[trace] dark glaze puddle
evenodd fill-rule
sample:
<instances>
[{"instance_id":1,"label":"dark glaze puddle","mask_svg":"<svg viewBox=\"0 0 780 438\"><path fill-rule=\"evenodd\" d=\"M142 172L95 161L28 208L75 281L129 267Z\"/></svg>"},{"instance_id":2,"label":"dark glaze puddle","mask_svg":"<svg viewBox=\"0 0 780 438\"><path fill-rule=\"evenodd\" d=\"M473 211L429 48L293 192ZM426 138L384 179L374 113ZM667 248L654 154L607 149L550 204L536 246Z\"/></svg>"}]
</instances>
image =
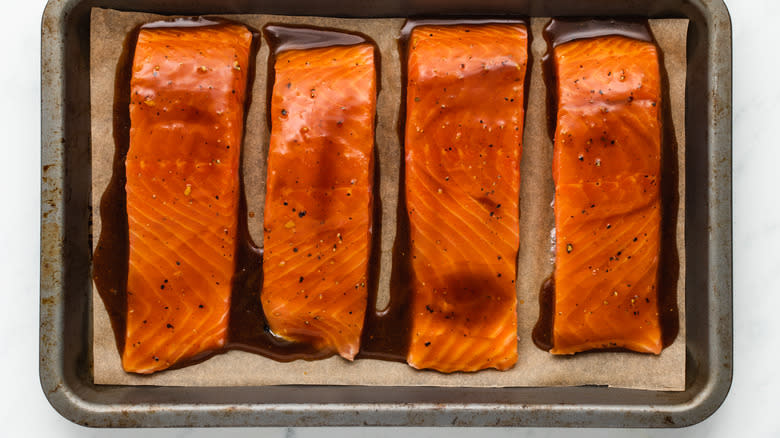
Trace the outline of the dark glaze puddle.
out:
<instances>
[{"instance_id":1,"label":"dark glaze puddle","mask_svg":"<svg viewBox=\"0 0 780 438\"><path fill-rule=\"evenodd\" d=\"M662 118L663 122L661 170L661 241L658 283L658 310L663 348L667 347L673 343L679 331L679 310L677 306L677 286L679 274L679 258L676 242L677 213L679 202L677 187L678 173L677 151L678 147L671 115L669 84L668 75L664 66L664 56L652 33L647 19L624 19L620 20L606 19L577 20L567 19L553 19L545 29L544 34L548 49L542 61L544 79L547 90L547 116L549 137L554 141L557 116L557 76L552 59L552 52L555 47L576 40L616 35L654 43L658 48L662 87ZM553 329L555 310L555 282L552 276L541 285L539 296L540 314L532 333L533 342L540 349L548 351L553 347ZM621 348L598 351L630 351Z\"/></svg>"}]
</instances>

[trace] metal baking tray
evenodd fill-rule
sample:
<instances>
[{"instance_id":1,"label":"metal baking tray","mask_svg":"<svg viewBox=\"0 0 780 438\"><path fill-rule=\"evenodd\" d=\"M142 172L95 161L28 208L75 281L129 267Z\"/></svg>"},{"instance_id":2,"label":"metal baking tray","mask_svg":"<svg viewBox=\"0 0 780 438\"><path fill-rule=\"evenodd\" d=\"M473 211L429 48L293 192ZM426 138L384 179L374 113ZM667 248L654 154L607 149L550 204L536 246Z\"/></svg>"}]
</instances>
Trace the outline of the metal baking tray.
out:
<instances>
[{"instance_id":1,"label":"metal baking tray","mask_svg":"<svg viewBox=\"0 0 780 438\"><path fill-rule=\"evenodd\" d=\"M42 18L42 170L40 345L40 380L47 399L60 414L77 424L98 427L395 425L666 427L688 426L704 420L719 407L727 395L732 379L732 225L731 188L732 102L732 50L730 17L722 0L396 0L298 0L285 2L257 0L50 0ZM685 17L690 18L686 107L686 270L687 366L685 392L673 392L615 389L603 387L473 388L329 386L211 387L142 387L93 385L91 374L91 219L89 40L91 7L183 15L251 13L353 17L400 17L426 15L482 15L646 17L653 18Z\"/></svg>"}]
</instances>

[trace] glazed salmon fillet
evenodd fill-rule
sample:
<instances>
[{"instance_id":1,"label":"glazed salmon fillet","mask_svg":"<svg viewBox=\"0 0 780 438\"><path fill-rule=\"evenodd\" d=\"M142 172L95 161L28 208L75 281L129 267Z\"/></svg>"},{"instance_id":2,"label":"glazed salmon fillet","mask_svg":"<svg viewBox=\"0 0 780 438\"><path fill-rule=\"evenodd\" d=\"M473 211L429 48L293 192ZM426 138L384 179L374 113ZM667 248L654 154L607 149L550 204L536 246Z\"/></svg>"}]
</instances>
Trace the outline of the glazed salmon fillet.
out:
<instances>
[{"instance_id":1,"label":"glazed salmon fillet","mask_svg":"<svg viewBox=\"0 0 780 438\"><path fill-rule=\"evenodd\" d=\"M661 210L659 186L662 132L661 107L661 82L658 50L656 44L620 36L607 36L569 42L554 48L553 60L557 78L557 121L554 146L555 216L556 238L555 292L553 326L553 354L571 354L591 349L624 348L640 352L659 354L663 346L659 321L657 281L661 232Z\"/></svg>"},{"instance_id":2,"label":"glazed salmon fillet","mask_svg":"<svg viewBox=\"0 0 780 438\"><path fill-rule=\"evenodd\" d=\"M371 239L373 186L374 125L377 95L374 46L363 44L282 51L276 55L274 84L271 105L271 135L264 219L264 281L261 298L268 325L274 334L289 341L310 343L320 350L331 350L351 361L358 354L367 301L367 274Z\"/></svg>"},{"instance_id":3,"label":"glazed salmon fillet","mask_svg":"<svg viewBox=\"0 0 780 438\"><path fill-rule=\"evenodd\" d=\"M122 358L123 367L127 372L150 373L165 369L179 362L222 347L226 339L235 247L239 185L238 167L242 138L248 63L253 35L243 26L232 23L188 27L150 27L139 30L132 68L130 111L130 141L126 161L126 185L129 234L129 257L126 342Z\"/></svg>"},{"instance_id":4,"label":"glazed salmon fillet","mask_svg":"<svg viewBox=\"0 0 780 438\"><path fill-rule=\"evenodd\" d=\"M519 191L524 112L524 87L527 59L527 30L523 24L475 24L445 26L421 25L412 30L409 41L405 157L406 206L410 224L412 283L411 318L411 337L407 360L412 367L446 372L478 370L488 368L504 370L513 366L517 361L516 260L519 244Z\"/></svg>"}]
</instances>

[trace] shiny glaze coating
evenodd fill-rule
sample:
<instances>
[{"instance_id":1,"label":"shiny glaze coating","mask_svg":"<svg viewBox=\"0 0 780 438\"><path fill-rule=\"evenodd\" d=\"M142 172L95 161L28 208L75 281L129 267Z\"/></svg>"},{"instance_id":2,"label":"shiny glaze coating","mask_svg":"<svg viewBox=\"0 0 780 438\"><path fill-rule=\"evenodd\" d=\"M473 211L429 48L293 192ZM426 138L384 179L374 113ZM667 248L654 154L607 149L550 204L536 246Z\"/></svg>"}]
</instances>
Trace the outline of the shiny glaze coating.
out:
<instances>
[{"instance_id":1,"label":"shiny glaze coating","mask_svg":"<svg viewBox=\"0 0 780 438\"><path fill-rule=\"evenodd\" d=\"M581 351L604 348L625 348L639 352L660 353L662 346L657 287L661 230L660 171L662 133L661 100L662 91L658 49L654 43L621 36L603 36L563 43L554 48L552 59L557 80L557 109L553 173L555 184L556 256L552 354L571 354Z\"/></svg>"},{"instance_id":2,"label":"shiny glaze coating","mask_svg":"<svg viewBox=\"0 0 780 438\"><path fill-rule=\"evenodd\" d=\"M126 339L122 362L126 372L151 373L220 348L225 344L234 260L239 184L238 168L242 139L246 77L252 34L246 27L234 24L201 23L193 26L149 26L139 31L132 69L130 108L130 144L126 160L126 185L129 234L129 267L127 285Z\"/></svg>"},{"instance_id":3,"label":"shiny glaze coating","mask_svg":"<svg viewBox=\"0 0 780 438\"><path fill-rule=\"evenodd\" d=\"M317 349L334 351L351 361L358 352L367 302L367 276L371 237L373 186L374 125L376 105L376 82L375 49L370 43L353 45L282 51L275 56L275 79L271 101L271 140L268 162L268 177L264 221L264 282L261 298L268 325L273 333L290 341L312 343Z\"/></svg>"},{"instance_id":4,"label":"shiny glaze coating","mask_svg":"<svg viewBox=\"0 0 780 438\"><path fill-rule=\"evenodd\" d=\"M519 193L524 111L524 94L528 38L525 24L503 24L421 25L412 30L408 44L407 110L405 143L406 161L406 204L410 224L412 283L411 336L407 362L415 368L429 368L444 372L480 370L486 368L508 369L517 361L516 259L519 243Z\"/></svg>"}]
</instances>

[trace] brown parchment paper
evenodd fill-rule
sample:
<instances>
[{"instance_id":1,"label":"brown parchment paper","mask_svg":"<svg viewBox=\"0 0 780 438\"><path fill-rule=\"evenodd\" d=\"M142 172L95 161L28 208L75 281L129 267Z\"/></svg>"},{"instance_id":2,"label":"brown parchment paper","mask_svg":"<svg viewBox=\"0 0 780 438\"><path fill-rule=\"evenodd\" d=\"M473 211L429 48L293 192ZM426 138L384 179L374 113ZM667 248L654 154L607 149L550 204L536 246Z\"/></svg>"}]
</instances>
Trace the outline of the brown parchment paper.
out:
<instances>
[{"instance_id":1,"label":"brown parchment paper","mask_svg":"<svg viewBox=\"0 0 780 438\"><path fill-rule=\"evenodd\" d=\"M338 357L319 361L282 363L242 351L230 351L189 367L142 376L125 373L122 369L107 313L97 292L93 286L93 375L95 384L186 386L250 386L292 384L485 387L603 385L614 387L659 390L685 390L685 344L684 163L685 139L684 124L687 20L667 19L650 21L652 30L662 50L669 80L673 122L678 146L679 180L679 205L677 225L677 242L680 264L677 298L680 314L680 331L674 343L657 356L623 352L602 352L563 357L552 356L534 346L530 335L539 312L538 295L541 284L552 272L550 232L554 225L552 208L553 188L551 173L552 143L547 133L545 85L542 78L541 60L547 48L541 33L549 18L533 18L531 22L533 40L531 45L532 59L528 72L531 77L526 118L521 173L521 245L518 260L518 363L509 371L486 370L475 373L444 374L432 371L418 371L404 364L372 360L358 360L351 363ZM402 81L397 41L404 19L349 19L260 15L224 15L229 19L240 22L259 30L267 23L313 25L361 32L375 40L381 53L381 91L377 101L378 123L376 136L379 158L380 186L377 192L382 201L381 254L378 307L382 308L389 295L389 278L396 225L400 164L403 156L397 132ZM111 176L114 145L112 134L114 77L126 35L137 25L166 17L152 14L123 12L94 8L91 17L91 39L92 205L97 206ZM269 133L266 123L266 102L268 46L263 40L258 54L252 104L249 110L245 135L243 170L249 213L249 228L255 242L262 242L263 209L265 189L265 162ZM93 233L96 243L101 225L97 208L93 216Z\"/></svg>"}]
</instances>

